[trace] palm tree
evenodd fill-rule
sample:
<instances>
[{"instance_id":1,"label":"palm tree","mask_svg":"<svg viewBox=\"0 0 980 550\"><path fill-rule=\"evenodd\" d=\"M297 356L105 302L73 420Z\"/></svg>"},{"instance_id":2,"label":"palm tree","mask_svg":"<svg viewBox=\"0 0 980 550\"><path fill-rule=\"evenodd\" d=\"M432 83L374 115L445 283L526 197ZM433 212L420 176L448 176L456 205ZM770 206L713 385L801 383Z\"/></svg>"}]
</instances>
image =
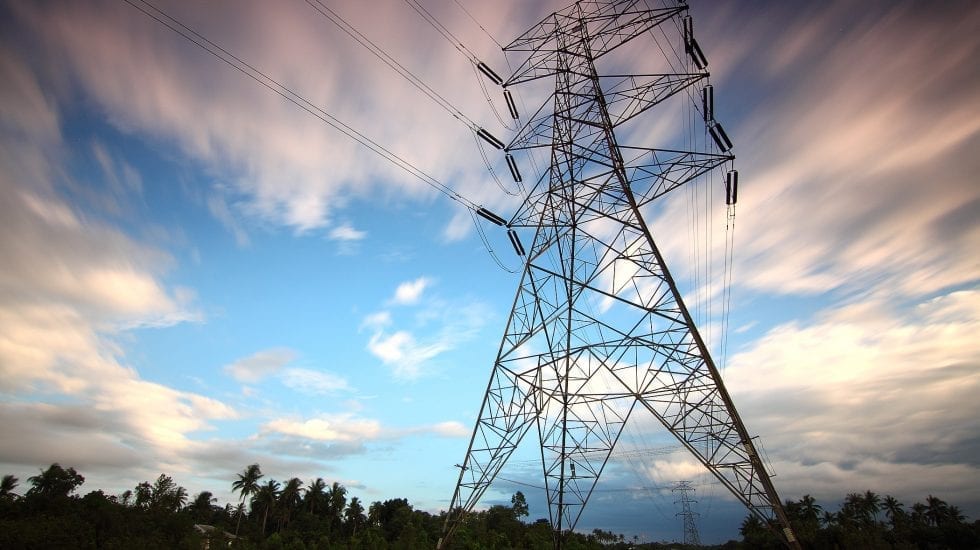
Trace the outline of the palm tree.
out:
<instances>
[{"instance_id":1,"label":"palm tree","mask_svg":"<svg viewBox=\"0 0 980 550\"><path fill-rule=\"evenodd\" d=\"M185 488L178 485L172 491L170 497L170 503L172 511L179 511L187 504L188 498L188 494Z\"/></svg>"},{"instance_id":2,"label":"palm tree","mask_svg":"<svg viewBox=\"0 0 980 550\"><path fill-rule=\"evenodd\" d=\"M305 499L308 505L311 514L315 514L317 505L324 499L326 485L323 479L318 477L316 480L310 482L305 491Z\"/></svg>"},{"instance_id":3,"label":"palm tree","mask_svg":"<svg viewBox=\"0 0 980 550\"><path fill-rule=\"evenodd\" d=\"M279 495L278 504L281 515L281 528L284 528L289 522L292 510L298 507L301 503L302 481L295 477L288 480Z\"/></svg>"},{"instance_id":4,"label":"palm tree","mask_svg":"<svg viewBox=\"0 0 980 550\"><path fill-rule=\"evenodd\" d=\"M883 508L887 517L888 517L893 528L895 528L905 515L905 512L903 508L903 504L894 497L890 495L887 495L883 501Z\"/></svg>"},{"instance_id":5,"label":"palm tree","mask_svg":"<svg viewBox=\"0 0 980 550\"><path fill-rule=\"evenodd\" d=\"M926 501L926 505L927 509L925 513L927 519L931 525L938 526L946 520L949 512L949 507L946 502L929 494Z\"/></svg>"},{"instance_id":6,"label":"palm tree","mask_svg":"<svg viewBox=\"0 0 980 550\"><path fill-rule=\"evenodd\" d=\"M820 513L822 511L822 507L816 503L815 498L808 494L806 494L799 500L800 513L804 521L816 523L819 521Z\"/></svg>"},{"instance_id":7,"label":"palm tree","mask_svg":"<svg viewBox=\"0 0 980 550\"><path fill-rule=\"evenodd\" d=\"M28 477L28 482L32 484L32 488L27 493L28 497L36 495L47 498L61 498L68 497L76 488L84 483L84 477L80 475L72 468L64 469L57 463L52 463L48 469L41 471L40 475Z\"/></svg>"},{"instance_id":8,"label":"palm tree","mask_svg":"<svg viewBox=\"0 0 980 550\"><path fill-rule=\"evenodd\" d=\"M245 515L245 506L244 502L241 502L229 511L229 515L234 518L236 518L240 525L241 516Z\"/></svg>"},{"instance_id":9,"label":"palm tree","mask_svg":"<svg viewBox=\"0 0 980 550\"><path fill-rule=\"evenodd\" d=\"M255 493L259 489L258 480L264 476L258 464L248 465L242 473L238 474L238 479L232 483L232 490L240 492L240 501L242 505L248 496ZM235 534L238 535L242 515L239 515Z\"/></svg>"},{"instance_id":10,"label":"palm tree","mask_svg":"<svg viewBox=\"0 0 980 550\"><path fill-rule=\"evenodd\" d=\"M346 488L337 482L333 482L329 489L328 488L326 493L327 503L327 511L328 517L331 527L331 529L335 531L342 521L342 515L346 505Z\"/></svg>"},{"instance_id":11,"label":"palm tree","mask_svg":"<svg viewBox=\"0 0 980 550\"><path fill-rule=\"evenodd\" d=\"M881 500L879 496L871 490L867 490L862 499L863 509L866 515L873 518L875 523L877 523L877 514L880 510L880 506Z\"/></svg>"},{"instance_id":12,"label":"palm tree","mask_svg":"<svg viewBox=\"0 0 980 550\"><path fill-rule=\"evenodd\" d=\"M196 496L194 500L188 508L193 514L196 519L203 523L209 523L213 513L213 505L217 500L210 491L202 491Z\"/></svg>"},{"instance_id":13,"label":"palm tree","mask_svg":"<svg viewBox=\"0 0 980 550\"><path fill-rule=\"evenodd\" d=\"M3 476L2 481L0 481L0 500L12 500L18 495L12 491L18 486L19 479L13 475L8 474Z\"/></svg>"},{"instance_id":14,"label":"palm tree","mask_svg":"<svg viewBox=\"0 0 980 550\"><path fill-rule=\"evenodd\" d=\"M265 529L268 517L270 511L274 509L277 503L280 490L280 483L270 478L265 485L261 485L255 493L251 501L253 510L257 505L263 507L262 536L264 537L265 533Z\"/></svg>"},{"instance_id":15,"label":"palm tree","mask_svg":"<svg viewBox=\"0 0 980 550\"><path fill-rule=\"evenodd\" d=\"M955 523L961 523L965 522L966 518L959 507L953 505L949 505L947 509L947 518L950 522Z\"/></svg>"},{"instance_id":16,"label":"palm tree","mask_svg":"<svg viewBox=\"0 0 980 550\"><path fill-rule=\"evenodd\" d=\"M150 506L152 493L152 487L146 480L137 485L135 489L135 500L134 504L137 508L144 509Z\"/></svg>"},{"instance_id":17,"label":"palm tree","mask_svg":"<svg viewBox=\"0 0 980 550\"><path fill-rule=\"evenodd\" d=\"M928 510L927 506L924 504L918 502L912 505L912 513L911 517L913 521L918 524L927 524L928 518L927 512Z\"/></svg>"},{"instance_id":18,"label":"palm tree","mask_svg":"<svg viewBox=\"0 0 980 550\"><path fill-rule=\"evenodd\" d=\"M357 528L364 523L365 519L364 514L364 509L358 497L352 497L345 512L345 517L346 523L351 530L351 535L352 537L356 536Z\"/></svg>"}]
</instances>

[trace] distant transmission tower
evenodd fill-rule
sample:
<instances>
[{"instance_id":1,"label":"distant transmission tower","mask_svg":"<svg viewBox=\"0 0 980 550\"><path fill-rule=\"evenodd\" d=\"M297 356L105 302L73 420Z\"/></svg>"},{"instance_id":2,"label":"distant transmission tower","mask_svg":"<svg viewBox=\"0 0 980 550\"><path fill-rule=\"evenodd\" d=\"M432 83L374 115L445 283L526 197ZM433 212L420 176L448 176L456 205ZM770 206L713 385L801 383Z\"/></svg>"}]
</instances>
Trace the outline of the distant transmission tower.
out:
<instances>
[{"instance_id":1,"label":"distant transmission tower","mask_svg":"<svg viewBox=\"0 0 980 550\"><path fill-rule=\"evenodd\" d=\"M683 544L693 546L700 546L701 544L695 520L698 514L691 509L691 505L697 502L690 498L690 493L695 490L690 481L679 481L671 492L680 492L680 502L683 511L678 513L683 519L684 533Z\"/></svg>"},{"instance_id":2,"label":"distant transmission tower","mask_svg":"<svg viewBox=\"0 0 980 550\"><path fill-rule=\"evenodd\" d=\"M505 148L514 179L520 181L514 155L540 151L551 159L548 168L526 192L525 202L507 224L514 247L525 260L522 276L452 499L441 547L452 537L466 513L472 510L523 438L533 431L541 452L543 474L556 548L561 548L565 533L574 529L626 424L634 414L652 415L737 498L781 535L788 546L799 549L773 484L738 413L644 218L656 199L686 183L726 167L734 159L728 137L714 119L706 59L694 37L686 5L648 10L645 2L583 0L545 18L504 48L527 58L502 85L507 87L553 77L554 91ZM661 149L619 145L617 133L623 125L674 96L696 105L697 141ZM599 75L595 63L637 37L657 31L679 35L684 67L651 74ZM534 233L526 251L517 230ZM729 171L729 201L734 202L734 171ZM609 56L612 66L623 66L623 56Z\"/></svg>"}]
</instances>

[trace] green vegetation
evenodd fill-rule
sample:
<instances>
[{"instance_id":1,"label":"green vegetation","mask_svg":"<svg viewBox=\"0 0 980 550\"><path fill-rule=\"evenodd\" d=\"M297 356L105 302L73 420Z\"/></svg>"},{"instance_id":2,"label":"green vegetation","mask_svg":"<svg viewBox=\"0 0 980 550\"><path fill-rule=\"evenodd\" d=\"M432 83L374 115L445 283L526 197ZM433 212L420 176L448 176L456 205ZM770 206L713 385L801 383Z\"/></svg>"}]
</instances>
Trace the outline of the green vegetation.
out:
<instances>
[{"instance_id":1,"label":"green vegetation","mask_svg":"<svg viewBox=\"0 0 980 550\"><path fill-rule=\"evenodd\" d=\"M297 477L282 482L264 477L258 464L247 466L230 485L238 500L219 507L212 493L206 490L192 497L166 473L115 496L96 490L81 496L76 494L86 479L73 469L55 464L28 479L29 489L21 495L18 478L6 474L0 483L0 549L180 549L225 548L267 550L400 549L433 548L442 532L445 514L435 515L416 509L404 498L373 502L367 508L342 485L318 478L306 484ZM869 492L848 494L838 513L825 512L809 494L797 502L787 501L787 510L805 548L980 548L980 522L968 524L960 510L933 496L908 508L894 498ZM529 511L524 495L519 492L512 496L510 506L498 505L466 516L450 547L456 549L552 548L552 531L548 520L526 521ZM569 533L564 547L571 549L686 548L679 543L639 543L597 528L591 534ZM715 548L782 548L772 533L752 515L741 524L742 542L731 541Z\"/></svg>"},{"instance_id":2,"label":"green vegetation","mask_svg":"<svg viewBox=\"0 0 980 550\"><path fill-rule=\"evenodd\" d=\"M908 508L892 496L881 496L869 490L862 493L848 493L837 512L825 511L811 495L805 495L798 501L787 500L785 508L799 540L805 549L820 549L857 548L870 550L883 549L980 549L980 520L969 524L959 509L932 495L927 496L926 503L916 503ZM757 517L750 515L743 522L740 529L744 545L751 548L768 549L780 549L784 547Z\"/></svg>"}]
</instances>

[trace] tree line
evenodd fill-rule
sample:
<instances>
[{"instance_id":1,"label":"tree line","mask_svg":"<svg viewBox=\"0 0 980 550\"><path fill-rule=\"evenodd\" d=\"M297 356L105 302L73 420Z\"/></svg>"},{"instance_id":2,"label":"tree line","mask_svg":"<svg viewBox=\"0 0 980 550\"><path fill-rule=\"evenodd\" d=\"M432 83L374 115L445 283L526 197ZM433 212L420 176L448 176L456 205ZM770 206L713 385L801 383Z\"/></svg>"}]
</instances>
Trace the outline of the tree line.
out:
<instances>
[{"instance_id":1,"label":"tree line","mask_svg":"<svg viewBox=\"0 0 980 550\"><path fill-rule=\"evenodd\" d=\"M798 539L804 548L820 550L846 548L877 549L980 549L980 520L969 523L960 508L930 494L924 502L917 502L908 507L891 495L882 496L868 489L862 493L848 493L836 512L826 510L810 495L805 495L798 501L786 500L785 509ZM784 548L780 542L762 520L750 513L739 527L743 543L752 548L767 549Z\"/></svg>"},{"instance_id":2,"label":"tree line","mask_svg":"<svg viewBox=\"0 0 980 550\"><path fill-rule=\"evenodd\" d=\"M257 463L245 467L230 484L237 500L220 506L210 490L192 496L166 473L115 496L96 489L82 496L76 494L86 480L73 468L64 468L56 463L27 479L28 491L19 493L20 480L7 474L0 483L0 549L178 549L225 548L265 550L405 549L434 548L442 533L447 513L433 514L414 508L407 499L397 498L365 504L339 483L318 478L305 482L296 477L281 481L266 477ZM809 495L785 505L794 528L804 548L924 548L980 548L980 522L968 523L959 509L933 496L907 507L894 498L869 492L848 494L837 512L826 511ZM528 523L529 510L523 493L514 493L509 506L496 504L485 510L466 514L449 548L462 549L553 548L553 530L547 518ZM570 549L648 549L685 548L679 543L640 543L615 533L595 528L591 533L566 533L562 547ZM749 515L739 528L743 539L708 548L783 548L777 538L757 516Z\"/></svg>"}]
</instances>

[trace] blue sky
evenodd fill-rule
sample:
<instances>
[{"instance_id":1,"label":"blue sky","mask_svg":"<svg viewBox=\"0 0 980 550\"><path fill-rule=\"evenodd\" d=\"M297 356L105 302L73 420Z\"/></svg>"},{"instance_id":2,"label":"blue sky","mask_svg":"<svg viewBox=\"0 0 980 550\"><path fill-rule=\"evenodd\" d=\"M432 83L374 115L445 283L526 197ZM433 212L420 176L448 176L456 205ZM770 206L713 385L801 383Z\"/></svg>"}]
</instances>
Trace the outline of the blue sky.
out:
<instances>
[{"instance_id":1,"label":"blue sky","mask_svg":"<svg viewBox=\"0 0 980 550\"><path fill-rule=\"evenodd\" d=\"M234 473L257 461L269 477L338 480L364 501L406 497L418 507L436 512L448 503L518 282L489 257L466 210L121 2L8 2L2 9L0 48L0 471L25 479L55 460L86 475L85 488L119 492L166 471L192 493L206 488L228 501ZM783 498L811 494L831 506L847 492L874 489L910 504L932 493L980 517L980 369L980 199L978 29L980 13L971 3L824 3L804 6L762 2L692 3L696 32L710 62L717 114L734 141L741 181L733 278L729 352L723 376L750 431L761 436ZM489 179L469 131L301 2L167 2L168 12L479 204L508 215L518 205ZM614 460L581 524L666 540L682 537L670 483L695 480L703 540L732 538L744 512L650 424L638 423L624 441L629 449L663 449ZM403 2L384 1L367 10L352 1L329 5L470 117L504 138L469 63ZM562 3L461 2L497 40L505 43ZM690 224L683 200L664 203L652 225L678 279L692 281ZM503 73L507 62L495 44L454 2L424 2L478 57ZM500 481L484 502L506 501L517 487L528 493L533 518L548 515L534 487ZM504 473L510 481L541 484L520 453ZM711 253L720 258L725 212L716 208L711 215ZM678 130L666 119L629 137L656 139ZM518 265L503 239L490 232L503 264ZM717 305L705 324L718 334Z\"/></svg>"}]
</instances>

